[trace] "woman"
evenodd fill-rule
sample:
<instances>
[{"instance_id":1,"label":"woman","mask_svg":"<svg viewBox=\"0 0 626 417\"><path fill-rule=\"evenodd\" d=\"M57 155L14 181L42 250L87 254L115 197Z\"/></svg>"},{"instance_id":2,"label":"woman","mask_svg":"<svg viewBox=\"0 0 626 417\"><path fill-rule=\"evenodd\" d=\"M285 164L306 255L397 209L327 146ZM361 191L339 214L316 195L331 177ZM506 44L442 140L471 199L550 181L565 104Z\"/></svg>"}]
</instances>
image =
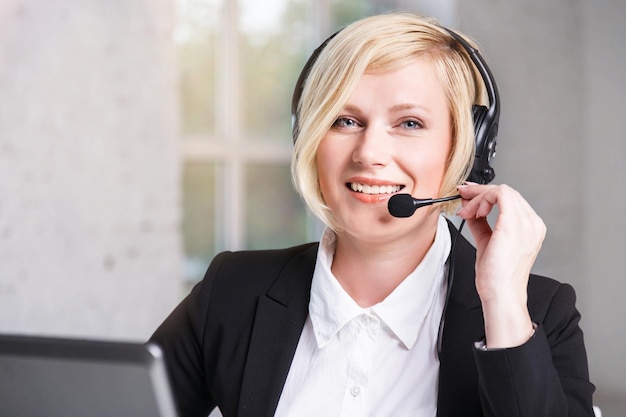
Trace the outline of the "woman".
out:
<instances>
[{"instance_id":1,"label":"woman","mask_svg":"<svg viewBox=\"0 0 626 417\"><path fill-rule=\"evenodd\" d=\"M479 73L457 36L430 20L402 12L367 18L349 25L328 41L304 72L302 89L297 88L293 181L311 210L329 226L319 242L282 250L223 253L215 258L202 281L160 327L151 339L163 347L181 416L205 416L217 405L224 416L592 416L591 398L594 386L589 382L586 355L572 287L529 274L545 235L545 225L523 198L510 187L464 182L474 161L473 105L483 103L484 87ZM476 251L441 214L455 209L454 202L425 206L406 219L389 215L388 200L400 192L423 198L461 195L462 207L456 214L466 221L476 243ZM493 230L485 219L495 206L499 212Z\"/></svg>"}]
</instances>

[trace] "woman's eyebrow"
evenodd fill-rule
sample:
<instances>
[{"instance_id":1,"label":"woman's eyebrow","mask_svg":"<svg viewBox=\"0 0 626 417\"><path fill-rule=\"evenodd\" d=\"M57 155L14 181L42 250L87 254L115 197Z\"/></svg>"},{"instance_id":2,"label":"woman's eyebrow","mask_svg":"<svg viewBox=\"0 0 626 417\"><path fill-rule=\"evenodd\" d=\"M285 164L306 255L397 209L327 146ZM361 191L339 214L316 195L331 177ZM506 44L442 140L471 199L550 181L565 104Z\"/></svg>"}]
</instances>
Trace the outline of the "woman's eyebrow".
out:
<instances>
[{"instance_id":1,"label":"woman's eyebrow","mask_svg":"<svg viewBox=\"0 0 626 417\"><path fill-rule=\"evenodd\" d=\"M420 105L412 103L401 103L393 106L389 109L389 112L398 112L408 110L416 110L423 111L427 113L431 113L432 109L428 106ZM361 113L362 111L357 105L351 104L346 104L342 110L343 112L354 113Z\"/></svg>"},{"instance_id":2,"label":"woman's eyebrow","mask_svg":"<svg viewBox=\"0 0 626 417\"><path fill-rule=\"evenodd\" d=\"M427 113L431 113L432 111L430 107L411 103L402 103L404 104L399 104L395 105L390 108L390 112L396 112L408 110L417 110L422 111Z\"/></svg>"}]
</instances>

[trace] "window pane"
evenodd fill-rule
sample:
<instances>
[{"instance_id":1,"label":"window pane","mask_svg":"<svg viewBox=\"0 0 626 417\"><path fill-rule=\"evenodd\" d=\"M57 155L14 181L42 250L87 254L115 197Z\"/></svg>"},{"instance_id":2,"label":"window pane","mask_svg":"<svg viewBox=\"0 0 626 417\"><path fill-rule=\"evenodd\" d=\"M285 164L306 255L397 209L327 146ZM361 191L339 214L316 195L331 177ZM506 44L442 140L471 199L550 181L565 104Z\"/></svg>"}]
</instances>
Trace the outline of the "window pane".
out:
<instances>
[{"instance_id":1,"label":"window pane","mask_svg":"<svg viewBox=\"0 0 626 417\"><path fill-rule=\"evenodd\" d=\"M248 233L246 245L249 249L262 249L286 247L306 242L307 213L302 202L292 186L289 167L272 165L249 165L246 170L246 196L248 200L246 206L246 229Z\"/></svg>"},{"instance_id":2,"label":"window pane","mask_svg":"<svg viewBox=\"0 0 626 417\"><path fill-rule=\"evenodd\" d=\"M183 133L188 134L212 134L215 129L215 57L218 26L219 0L178 0L178 21L174 36L178 49L180 80Z\"/></svg>"},{"instance_id":3,"label":"window pane","mask_svg":"<svg viewBox=\"0 0 626 417\"><path fill-rule=\"evenodd\" d=\"M306 14L306 2L295 0L276 0L270 1L248 0L240 0L240 9L241 54L242 94L243 132L247 139L262 138L280 141L289 141L291 137L291 96L297 75L306 58L305 48L307 31Z\"/></svg>"},{"instance_id":4,"label":"window pane","mask_svg":"<svg viewBox=\"0 0 626 417\"><path fill-rule=\"evenodd\" d=\"M186 257L185 262L185 278L192 281L196 281L202 278L210 261L217 251L215 243L216 235L215 220L216 214L215 197L216 163L188 163L184 165L183 178L183 237Z\"/></svg>"},{"instance_id":5,"label":"window pane","mask_svg":"<svg viewBox=\"0 0 626 417\"><path fill-rule=\"evenodd\" d=\"M332 26L337 29L338 29L354 21L366 16L373 14L374 9L371 1L355 0L332 0L331 5Z\"/></svg>"},{"instance_id":6,"label":"window pane","mask_svg":"<svg viewBox=\"0 0 626 417\"><path fill-rule=\"evenodd\" d=\"M394 10L406 9L406 5L407 1L397 0L330 0L331 27L338 29L358 19L375 14L388 12Z\"/></svg>"}]
</instances>

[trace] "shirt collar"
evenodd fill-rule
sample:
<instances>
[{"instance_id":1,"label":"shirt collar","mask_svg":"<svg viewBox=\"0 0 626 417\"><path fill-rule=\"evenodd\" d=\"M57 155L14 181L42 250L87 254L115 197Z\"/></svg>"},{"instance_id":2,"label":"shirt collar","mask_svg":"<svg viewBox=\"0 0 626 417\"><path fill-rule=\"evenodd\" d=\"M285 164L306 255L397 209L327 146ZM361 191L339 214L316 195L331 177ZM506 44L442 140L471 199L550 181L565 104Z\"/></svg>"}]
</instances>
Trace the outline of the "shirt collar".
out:
<instances>
[{"instance_id":1,"label":"shirt collar","mask_svg":"<svg viewBox=\"0 0 626 417\"><path fill-rule=\"evenodd\" d=\"M328 227L324 232L320 242L312 284L309 312L318 347L322 347L348 322L362 314L369 313L378 316L408 350L416 343L419 330L432 306L438 289L445 285L444 280L445 263L450 250L451 242L447 221L440 215L434 242L422 261L385 300L367 309L359 306L344 290L331 272L331 268L336 242L336 236Z\"/></svg>"},{"instance_id":2,"label":"shirt collar","mask_svg":"<svg viewBox=\"0 0 626 417\"><path fill-rule=\"evenodd\" d=\"M312 282L309 312L317 343L319 348L323 347L345 324L366 311L355 302L344 290L331 272L331 268L336 244L336 235L332 230L327 228L323 233L320 243Z\"/></svg>"}]
</instances>

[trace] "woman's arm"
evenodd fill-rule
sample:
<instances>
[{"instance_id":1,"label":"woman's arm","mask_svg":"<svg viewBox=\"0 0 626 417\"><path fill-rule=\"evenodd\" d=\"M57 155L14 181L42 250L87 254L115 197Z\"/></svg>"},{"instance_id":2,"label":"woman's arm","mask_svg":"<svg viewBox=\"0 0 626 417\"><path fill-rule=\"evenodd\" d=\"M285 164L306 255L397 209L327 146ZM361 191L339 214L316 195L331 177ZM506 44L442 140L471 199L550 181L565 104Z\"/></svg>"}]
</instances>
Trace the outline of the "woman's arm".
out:
<instances>
[{"instance_id":1,"label":"woman's arm","mask_svg":"<svg viewBox=\"0 0 626 417\"><path fill-rule=\"evenodd\" d=\"M552 296L547 307L541 308L543 317L533 317L538 323L534 335L524 344L515 348L493 349L475 349L475 356L479 377L479 390L485 416L526 416L530 417L551 416L593 416L592 405L592 394L595 388L589 381L588 367L582 332L579 326L580 315L575 306L575 294L573 288L566 284L560 284ZM531 282L529 293L532 302L534 290Z\"/></svg>"},{"instance_id":2,"label":"woman's arm","mask_svg":"<svg viewBox=\"0 0 626 417\"><path fill-rule=\"evenodd\" d=\"M463 200L463 207L458 214L465 219L476 242L476 287L481 300L485 327L485 344L476 348L475 355L479 376L479 388L485 416L593 416L591 395L594 388L590 382L582 332L579 326L580 315L575 306L575 293L570 285L535 285L545 278L536 277L529 283L530 272L541 247L546 231L544 223L522 196L516 191L506 185L485 185L469 184L458 188ZM487 223L487 217L496 206L499 212L493 228ZM540 292L553 287L551 297ZM541 307L536 306L536 299L541 299Z\"/></svg>"}]
</instances>

